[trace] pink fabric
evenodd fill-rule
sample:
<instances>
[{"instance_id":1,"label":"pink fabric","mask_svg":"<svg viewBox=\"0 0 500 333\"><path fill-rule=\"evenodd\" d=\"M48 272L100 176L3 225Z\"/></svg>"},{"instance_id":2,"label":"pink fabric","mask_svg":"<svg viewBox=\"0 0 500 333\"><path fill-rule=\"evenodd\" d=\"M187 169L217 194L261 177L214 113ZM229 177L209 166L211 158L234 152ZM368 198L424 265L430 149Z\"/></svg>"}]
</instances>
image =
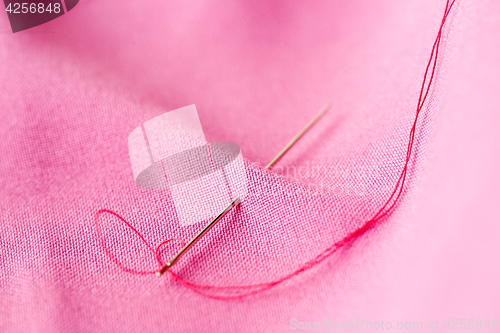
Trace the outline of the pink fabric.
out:
<instances>
[{"instance_id":1,"label":"pink fabric","mask_svg":"<svg viewBox=\"0 0 500 333\"><path fill-rule=\"evenodd\" d=\"M500 296L498 186L500 53L500 4L495 1L461 0L450 14L436 82L418 127L416 156L404 198L394 214L321 265L269 291L242 300L222 301L199 296L168 277L138 276L123 271L110 260L97 240L93 217L100 208L111 209L130 221L153 245L169 238L190 239L202 225L182 227L172 221L173 204L168 191L143 190L135 185L128 156L127 137L136 126L167 111L195 103L207 141L232 141L242 148L250 188L245 202L173 268L180 277L201 283L227 285L268 282L294 270L371 217L390 195L401 169L423 75L446 3L434 0L380 1L169 2L83 1L69 13L42 26L12 35L6 15L0 15L0 100L2 107L0 162L1 217L0 332L119 332L159 331L279 332L290 330L290 320L344 322L358 319L389 322L438 321L441 329L447 319L499 320ZM129 268L154 271L156 262L137 236L112 216L103 219L107 244ZM262 168L328 100L334 103L332 109L270 172ZM180 246L172 241L162 254L166 258Z\"/></svg>"}]
</instances>

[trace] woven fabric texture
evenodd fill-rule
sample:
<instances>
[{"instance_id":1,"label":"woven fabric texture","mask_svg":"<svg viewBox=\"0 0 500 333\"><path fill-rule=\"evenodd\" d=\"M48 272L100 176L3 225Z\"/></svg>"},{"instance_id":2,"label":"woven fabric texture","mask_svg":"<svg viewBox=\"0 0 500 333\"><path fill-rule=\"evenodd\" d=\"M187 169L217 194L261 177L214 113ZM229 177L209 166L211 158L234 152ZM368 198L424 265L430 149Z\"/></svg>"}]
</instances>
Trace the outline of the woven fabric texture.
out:
<instances>
[{"instance_id":1,"label":"woven fabric texture","mask_svg":"<svg viewBox=\"0 0 500 333\"><path fill-rule=\"evenodd\" d=\"M289 332L290 320L347 322L357 320L404 322L439 320L440 328L447 319L499 319L500 295L498 192L500 77L500 4L496 1L459 0L448 17L434 83L417 126L416 144L403 197L395 212L321 264L268 291L243 299L222 301L198 295L168 276L136 275L124 271L111 261L97 239L94 214L105 207L123 216L154 246L169 238L191 239L202 227L201 223L183 226L177 221L170 191L145 189L136 186L128 153L128 136L138 125L171 110L195 103L207 142L232 142L242 148L248 187L246 199L171 269L188 281L219 286L264 283L287 275L363 224L388 200L401 172L424 73L446 4L446 0L260 1L173 1L85 0L63 17L27 31L11 34L7 16L0 14L0 157L0 332ZM157 270L155 258L132 230L108 214L100 220L106 244L123 264L136 271ZM329 101L334 106L271 171L262 167ZM165 260L181 247L179 242L168 243L160 253Z\"/></svg>"}]
</instances>

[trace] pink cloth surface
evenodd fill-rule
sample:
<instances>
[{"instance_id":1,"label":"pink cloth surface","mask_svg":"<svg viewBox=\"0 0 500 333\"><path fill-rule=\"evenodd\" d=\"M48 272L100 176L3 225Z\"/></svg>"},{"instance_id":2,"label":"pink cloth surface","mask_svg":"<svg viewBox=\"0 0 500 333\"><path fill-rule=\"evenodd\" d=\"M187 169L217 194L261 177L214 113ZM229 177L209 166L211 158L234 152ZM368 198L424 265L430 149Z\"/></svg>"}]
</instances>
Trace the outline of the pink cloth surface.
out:
<instances>
[{"instance_id":1,"label":"pink cloth surface","mask_svg":"<svg viewBox=\"0 0 500 333\"><path fill-rule=\"evenodd\" d=\"M0 158L0 264L0 332L132 332L153 331L196 332L290 332L290 319L305 322L321 321L422 322L424 330L438 319L441 330L447 319L499 320L500 294L498 191L500 76L500 4L496 1L461 0L457 2L447 21L436 80L418 125L416 150L403 200L390 216L318 266L266 292L239 300L214 300L194 293L169 277L141 276L123 272L109 259L96 236L93 216L101 208L111 209L132 223L154 246L169 238L190 239L203 225L181 227L173 217L173 204L168 191L142 189L135 186L127 150L127 136L140 124L170 110L195 103L207 140L238 143L246 160L249 194L236 211L213 229L173 270L181 277L200 283L219 285L252 284L271 281L290 273L369 219L388 198L401 171L425 68L447 1L426 0L287 1L252 2L206 1L86 1L64 16L25 32L11 34L6 15L0 15L0 102L2 106ZM127 267L138 270L157 270L156 262L136 235L110 215L102 220L107 244ZM313 115L329 100L334 108L270 171L262 168ZM167 259L180 245L172 244L162 255Z\"/></svg>"}]
</instances>

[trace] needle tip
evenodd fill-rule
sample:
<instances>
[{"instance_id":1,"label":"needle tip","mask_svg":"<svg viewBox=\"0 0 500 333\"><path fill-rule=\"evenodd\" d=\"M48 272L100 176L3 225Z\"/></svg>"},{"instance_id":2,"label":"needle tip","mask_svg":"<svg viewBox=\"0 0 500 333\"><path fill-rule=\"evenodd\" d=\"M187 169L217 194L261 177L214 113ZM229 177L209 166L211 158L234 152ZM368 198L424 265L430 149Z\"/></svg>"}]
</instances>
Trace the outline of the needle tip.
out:
<instances>
[{"instance_id":1,"label":"needle tip","mask_svg":"<svg viewBox=\"0 0 500 333\"><path fill-rule=\"evenodd\" d=\"M270 169L288 150L298 139L304 135L307 130L316 122L331 108L332 104L329 102L322 108L306 126L287 144L278 154L265 168L266 169Z\"/></svg>"},{"instance_id":2,"label":"needle tip","mask_svg":"<svg viewBox=\"0 0 500 333\"><path fill-rule=\"evenodd\" d=\"M332 106L332 105L329 101L329 104L328 102L320 112L321 116L322 115L328 111Z\"/></svg>"}]
</instances>

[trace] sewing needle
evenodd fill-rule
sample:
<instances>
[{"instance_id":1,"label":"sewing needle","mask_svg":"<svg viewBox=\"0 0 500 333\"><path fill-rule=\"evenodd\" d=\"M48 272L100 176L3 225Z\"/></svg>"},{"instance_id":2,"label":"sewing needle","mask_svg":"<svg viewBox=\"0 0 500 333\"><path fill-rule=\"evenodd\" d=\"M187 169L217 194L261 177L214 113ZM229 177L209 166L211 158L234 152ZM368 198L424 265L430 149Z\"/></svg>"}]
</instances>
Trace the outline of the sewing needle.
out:
<instances>
[{"instance_id":1,"label":"sewing needle","mask_svg":"<svg viewBox=\"0 0 500 333\"><path fill-rule=\"evenodd\" d=\"M160 271L156 272L156 276L160 276L168 270L184 253L188 250L207 232L219 221L233 208L240 203L240 198L237 198L228 206L216 217L202 230L186 245L166 264L162 267Z\"/></svg>"},{"instance_id":2,"label":"sewing needle","mask_svg":"<svg viewBox=\"0 0 500 333\"><path fill-rule=\"evenodd\" d=\"M202 237L219 221L233 208L240 203L240 199L237 198L228 206L216 217L202 230L186 245L166 264L156 273L157 276L161 276L187 251ZM328 104L324 106L304 128L278 153L278 155L264 168L269 169L298 141L309 129L313 125L330 109L331 105L329 102Z\"/></svg>"},{"instance_id":3,"label":"sewing needle","mask_svg":"<svg viewBox=\"0 0 500 333\"><path fill-rule=\"evenodd\" d=\"M299 139L308 131L310 127L316 123L331 107L331 103L329 103L323 107L305 127L287 144L265 168L270 169Z\"/></svg>"}]
</instances>

